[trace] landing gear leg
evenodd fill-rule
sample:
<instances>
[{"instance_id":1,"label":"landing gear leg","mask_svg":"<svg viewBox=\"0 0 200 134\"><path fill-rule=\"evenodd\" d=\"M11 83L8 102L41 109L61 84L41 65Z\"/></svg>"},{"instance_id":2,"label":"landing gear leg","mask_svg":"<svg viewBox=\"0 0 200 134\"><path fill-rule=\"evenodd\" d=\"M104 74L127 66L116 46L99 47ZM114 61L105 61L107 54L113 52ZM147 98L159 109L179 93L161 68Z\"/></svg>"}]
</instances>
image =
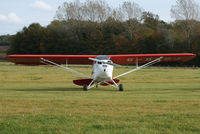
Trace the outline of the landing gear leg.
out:
<instances>
[{"instance_id":1,"label":"landing gear leg","mask_svg":"<svg viewBox=\"0 0 200 134\"><path fill-rule=\"evenodd\" d=\"M89 83L91 84L87 85L85 84L83 87L83 91L89 91L87 90L93 87L92 84L94 83L94 79Z\"/></svg>"},{"instance_id":2,"label":"landing gear leg","mask_svg":"<svg viewBox=\"0 0 200 134\"><path fill-rule=\"evenodd\" d=\"M88 89L87 85L84 85L83 87L83 91L88 91Z\"/></svg>"},{"instance_id":3,"label":"landing gear leg","mask_svg":"<svg viewBox=\"0 0 200 134\"><path fill-rule=\"evenodd\" d=\"M123 85L121 83L119 86L119 91L124 91Z\"/></svg>"}]
</instances>

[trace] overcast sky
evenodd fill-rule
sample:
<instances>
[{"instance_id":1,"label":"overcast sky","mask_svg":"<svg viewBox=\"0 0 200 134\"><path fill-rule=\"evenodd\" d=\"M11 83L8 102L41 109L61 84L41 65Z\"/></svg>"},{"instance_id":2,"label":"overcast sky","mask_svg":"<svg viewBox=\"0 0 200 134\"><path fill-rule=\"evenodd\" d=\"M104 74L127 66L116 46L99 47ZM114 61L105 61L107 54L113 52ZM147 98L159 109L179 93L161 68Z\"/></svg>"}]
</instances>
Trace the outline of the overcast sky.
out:
<instances>
[{"instance_id":1,"label":"overcast sky","mask_svg":"<svg viewBox=\"0 0 200 134\"><path fill-rule=\"evenodd\" d=\"M42 26L46 26L47 25L52 21L58 6L62 5L65 1L74 1L72 0L0 0L0 35L9 34L14 34L19 31L25 26L30 26L28 25L35 22L39 22ZM133 1L138 4L146 11L149 11L155 14L158 14L160 18L161 19L167 22L169 22L173 20L170 16L170 9L172 4L173 6L176 2L176 0L107 0L111 7L117 7L125 1Z\"/></svg>"}]
</instances>

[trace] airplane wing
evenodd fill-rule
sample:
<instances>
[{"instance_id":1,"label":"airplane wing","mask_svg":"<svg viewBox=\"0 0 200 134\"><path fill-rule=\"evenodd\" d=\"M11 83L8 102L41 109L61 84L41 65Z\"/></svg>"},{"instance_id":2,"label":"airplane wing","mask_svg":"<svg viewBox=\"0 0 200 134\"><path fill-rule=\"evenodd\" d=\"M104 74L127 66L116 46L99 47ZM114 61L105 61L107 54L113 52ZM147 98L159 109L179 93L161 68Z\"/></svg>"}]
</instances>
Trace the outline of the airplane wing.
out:
<instances>
[{"instance_id":1,"label":"airplane wing","mask_svg":"<svg viewBox=\"0 0 200 134\"><path fill-rule=\"evenodd\" d=\"M88 64L92 64L93 62L91 59L95 58L98 55L9 55L4 58L7 60L13 62L16 64L33 65L52 65L61 69L63 69L67 71L87 78L92 78L89 76L71 69L66 66L62 66L61 64L84 64L82 65ZM149 66L158 62L182 62L187 61L192 59L197 55L193 54L139 54L133 55L108 55L110 58L114 63L113 65L116 64L125 65L132 64L145 63L145 64L139 67L137 66L136 68L124 73L114 77L114 79L128 74L143 68Z\"/></svg>"},{"instance_id":2,"label":"airplane wing","mask_svg":"<svg viewBox=\"0 0 200 134\"><path fill-rule=\"evenodd\" d=\"M158 58L162 57L163 58L159 61L162 62L183 62L188 61L192 59L197 55L189 53L184 53L182 54L142 54L126 55L109 55L111 60L115 63L117 64L124 65L134 64L141 63L147 63L152 61Z\"/></svg>"},{"instance_id":3,"label":"airplane wing","mask_svg":"<svg viewBox=\"0 0 200 134\"><path fill-rule=\"evenodd\" d=\"M88 59L90 58L94 58L97 56L95 55L9 55L4 58L7 60L13 62L17 64L32 65L41 65L44 63L41 63L41 58L45 59L58 64L81 64L85 65L87 64L91 64L94 62Z\"/></svg>"},{"instance_id":4,"label":"airplane wing","mask_svg":"<svg viewBox=\"0 0 200 134\"><path fill-rule=\"evenodd\" d=\"M93 61L88 58L94 58L98 55L9 55L4 58L7 60L13 62L17 64L34 65L41 65L41 58L45 59L58 64L82 64L84 65L93 63ZM160 57L162 57L161 61L159 62L182 62L187 61L192 59L197 55L189 53L184 53L186 54L142 54L124 55L108 55L113 62L117 64L124 65L142 63L147 63L152 61Z\"/></svg>"}]
</instances>

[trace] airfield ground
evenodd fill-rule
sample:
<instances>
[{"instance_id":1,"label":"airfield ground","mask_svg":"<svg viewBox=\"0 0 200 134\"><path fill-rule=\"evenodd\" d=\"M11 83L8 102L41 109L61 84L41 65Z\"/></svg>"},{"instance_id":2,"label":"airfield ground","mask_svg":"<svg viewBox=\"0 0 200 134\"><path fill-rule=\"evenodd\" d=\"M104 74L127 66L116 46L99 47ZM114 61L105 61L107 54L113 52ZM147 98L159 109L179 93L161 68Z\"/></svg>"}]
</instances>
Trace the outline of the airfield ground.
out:
<instances>
[{"instance_id":1,"label":"airfield ground","mask_svg":"<svg viewBox=\"0 0 200 134\"><path fill-rule=\"evenodd\" d=\"M76 134L108 134L183 134L200 134L200 69L188 68L177 68L155 67L144 69L121 78L121 82L124 84L125 92L120 92L110 87L103 87L91 89L85 93L82 88L73 85L72 80L79 78L74 75L55 68L43 66L17 66L11 63L3 62L0 65L0 134L26 134L30 133L59 134L73 133ZM90 74L91 68L74 68L77 70ZM124 72L128 69L120 69L116 73Z\"/></svg>"}]
</instances>

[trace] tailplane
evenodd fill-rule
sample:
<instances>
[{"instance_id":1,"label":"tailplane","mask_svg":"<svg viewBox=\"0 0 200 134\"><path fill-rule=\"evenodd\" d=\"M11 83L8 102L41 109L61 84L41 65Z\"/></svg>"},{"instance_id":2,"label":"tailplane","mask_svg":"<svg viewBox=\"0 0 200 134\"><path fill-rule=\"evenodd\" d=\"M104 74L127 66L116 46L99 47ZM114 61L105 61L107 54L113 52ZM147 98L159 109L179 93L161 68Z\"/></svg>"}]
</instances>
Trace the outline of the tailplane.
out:
<instances>
[{"instance_id":1,"label":"tailplane","mask_svg":"<svg viewBox=\"0 0 200 134\"><path fill-rule=\"evenodd\" d=\"M93 79L76 79L78 80L73 80L73 83L77 85L82 86L87 85L87 86L91 83ZM93 84L93 83L92 82L92 84Z\"/></svg>"},{"instance_id":2,"label":"tailplane","mask_svg":"<svg viewBox=\"0 0 200 134\"><path fill-rule=\"evenodd\" d=\"M78 80L73 80L73 83L77 85L82 86L87 85L87 86L91 83L93 79L76 79ZM116 83L119 83L120 80L118 79L113 79L115 83L112 82L112 81L103 82L99 85L103 86L114 85ZM95 83L93 82L91 85L92 85Z\"/></svg>"},{"instance_id":3,"label":"tailplane","mask_svg":"<svg viewBox=\"0 0 200 134\"><path fill-rule=\"evenodd\" d=\"M118 79L113 79L115 83L111 82L113 81L109 81L105 83L101 83L102 86L114 85L116 83L119 83L120 80Z\"/></svg>"}]
</instances>

